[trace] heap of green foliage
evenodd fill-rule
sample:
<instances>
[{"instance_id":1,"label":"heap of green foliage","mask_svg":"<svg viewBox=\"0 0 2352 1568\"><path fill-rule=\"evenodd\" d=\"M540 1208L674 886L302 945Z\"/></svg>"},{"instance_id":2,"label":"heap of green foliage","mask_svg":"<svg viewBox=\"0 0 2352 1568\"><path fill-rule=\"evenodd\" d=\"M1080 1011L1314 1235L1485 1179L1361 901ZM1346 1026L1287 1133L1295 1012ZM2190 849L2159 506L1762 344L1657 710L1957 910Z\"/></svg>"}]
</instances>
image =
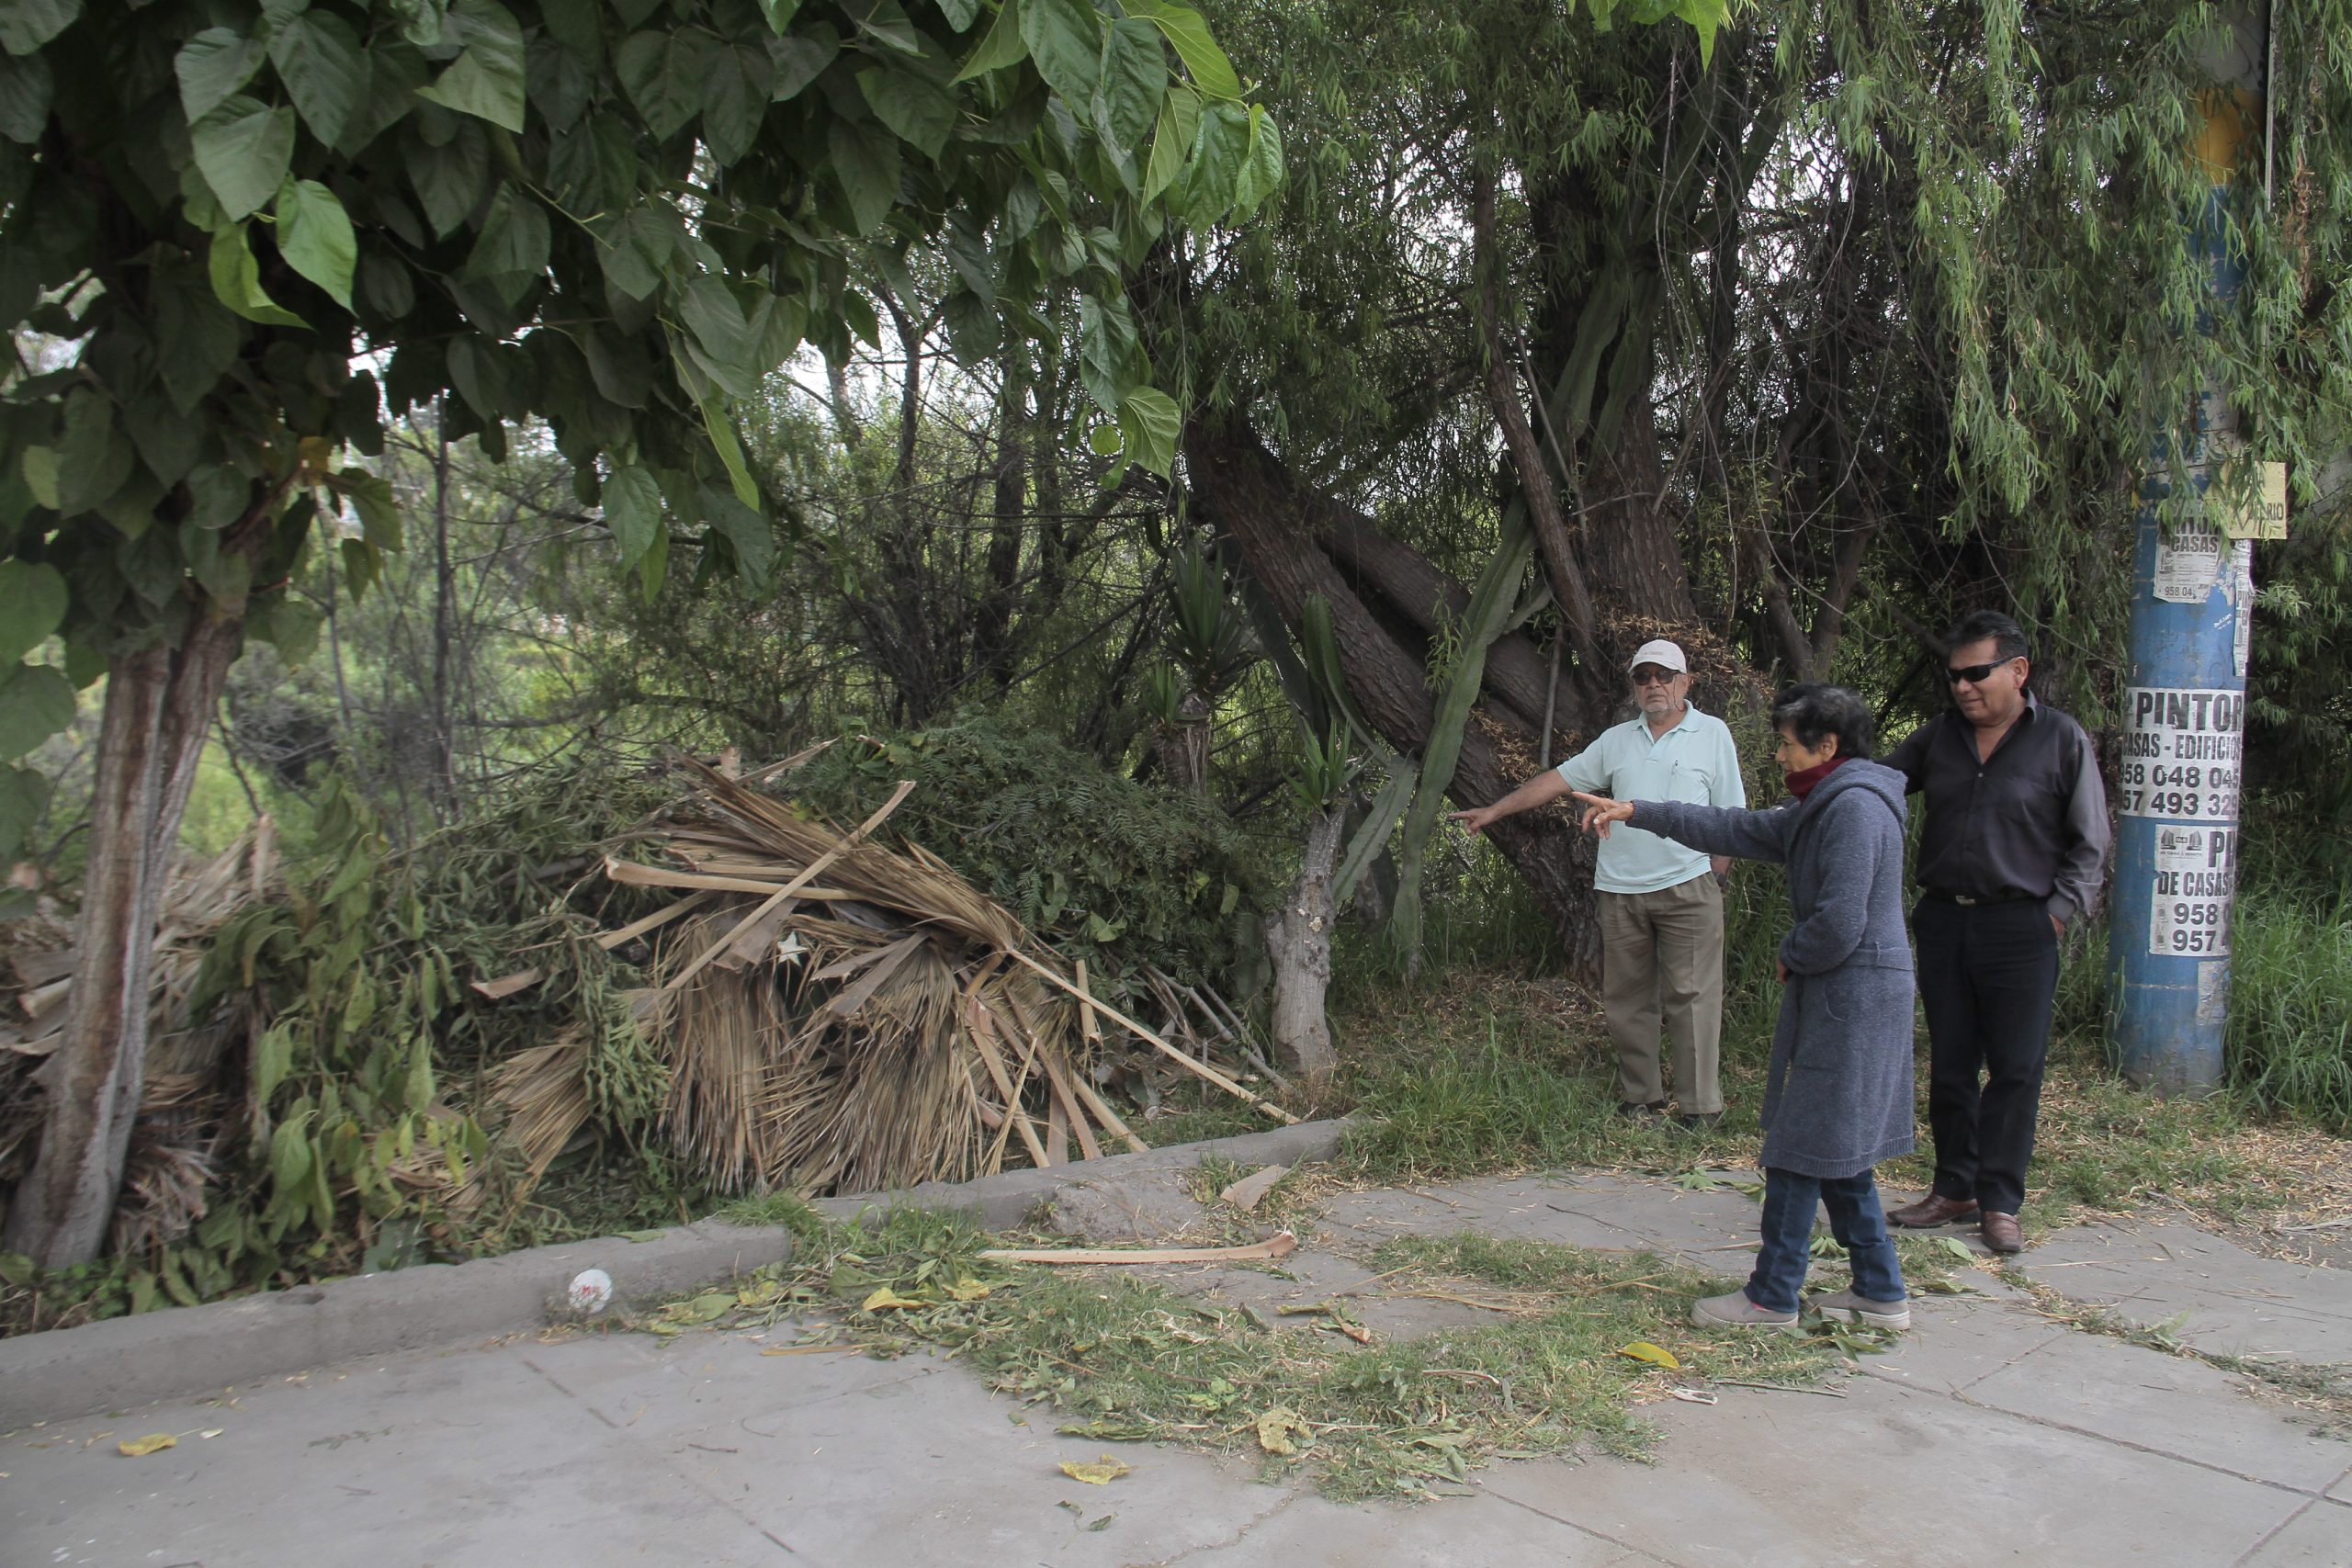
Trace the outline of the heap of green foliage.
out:
<instances>
[{"instance_id":1,"label":"heap of green foliage","mask_svg":"<svg viewBox=\"0 0 2352 1568\"><path fill-rule=\"evenodd\" d=\"M849 737L793 775L794 798L843 820L861 820L885 800L899 779L918 784L888 829L936 854L1058 951L1111 976L1147 961L1185 979L1220 976L1255 942L1254 919L1264 902L1261 859L1228 816L1203 798L1133 780L1053 738L974 716L956 725L885 738Z\"/></svg>"},{"instance_id":2,"label":"heap of green foliage","mask_svg":"<svg viewBox=\"0 0 2352 1568\"><path fill-rule=\"evenodd\" d=\"M608 900L624 920L649 897L583 874L582 847L624 829L671 795L656 773L595 759L525 779L500 806L403 853L390 852L369 810L339 783L321 797L307 853L281 896L252 905L221 929L189 998L191 1022L224 1014L253 1025L232 1034L208 1085L220 1115L210 1129L203 1216L181 1236L47 1282L51 1299L39 1326L438 1258L464 1258L540 1238L563 1220L516 1202L514 1154L500 1140L486 1078L504 1060L571 1029L583 1032L597 1156L608 1185L651 1191L659 1213L674 1206L677 1179L649 1136L667 1096L668 1070L632 1020L622 993L638 973L593 942ZM546 977L516 997L488 1002L469 987L530 964Z\"/></svg>"},{"instance_id":3,"label":"heap of green foliage","mask_svg":"<svg viewBox=\"0 0 2352 1568\"><path fill-rule=\"evenodd\" d=\"M450 434L503 457L510 423L543 419L584 504L599 504L628 567L658 587L675 536L698 547L702 567L763 581L776 553L773 518L729 412L804 342L842 362L921 261L957 278L942 309L959 350L1057 335L1042 297L1082 297L1084 385L1097 410L1096 449L1166 470L1179 423L1128 314L1124 276L1173 219L1206 223L1254 209L1281 181L1280 136L1189 6L1139 0L1109 17L1082 0L835 6L820 0L225 1L23 0L0 10L0 322L50 341L41 371L0 379L0 604L28 636L0 640L0 761L17 758L72 718L72 693L125 650L181 642L193 624L225 616L294 654L315 642L317 617L284 589L321 516L354 507L363 526L333 545L358 589L403 533L385 479L346 454L380 455L385 417L441 400ZM0 840L39 810L43 781L23 771L0 775ZM55 631L74 652L66 668L18 661Z\"/></svg>"}]
</instances>

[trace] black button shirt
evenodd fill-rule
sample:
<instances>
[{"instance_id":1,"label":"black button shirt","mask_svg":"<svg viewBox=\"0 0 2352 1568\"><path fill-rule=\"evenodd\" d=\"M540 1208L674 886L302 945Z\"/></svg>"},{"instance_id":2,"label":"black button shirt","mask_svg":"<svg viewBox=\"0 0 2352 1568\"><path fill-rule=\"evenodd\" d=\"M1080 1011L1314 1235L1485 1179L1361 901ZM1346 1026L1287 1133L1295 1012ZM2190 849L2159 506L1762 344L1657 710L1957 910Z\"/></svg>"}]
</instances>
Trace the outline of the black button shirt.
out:
<instances>
[{"instance_id":1,"label":"black button shirt","mask_svg":"<svg viewBox=\"0 0 2352 1568\"><path fill-rule=\"evenodd\" d=\"M2029 692L2024 711L1987 760L1978 760L1973 727L1955 712L1942 714L1906 738L1883 761L1905 775L1909 791L1927 796L1916 877L1925 891L1986 899L2030 897L2043 901L2050 914L2069 924L2096 906L2110 835L2103 785L2089 737L2073 717L2036 703Z\"/></svg>"}]
</instances>

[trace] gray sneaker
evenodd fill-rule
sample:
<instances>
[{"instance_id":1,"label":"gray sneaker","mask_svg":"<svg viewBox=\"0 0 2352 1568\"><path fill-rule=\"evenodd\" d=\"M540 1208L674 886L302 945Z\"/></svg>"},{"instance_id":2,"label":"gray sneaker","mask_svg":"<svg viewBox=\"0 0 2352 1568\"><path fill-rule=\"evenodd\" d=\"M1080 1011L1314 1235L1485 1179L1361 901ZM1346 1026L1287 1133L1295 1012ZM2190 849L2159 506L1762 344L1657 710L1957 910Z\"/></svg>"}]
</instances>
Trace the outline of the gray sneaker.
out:
<instances>
[{"instance_id":1,"label":"gray sneaker","mask_svg":"<svg viewBox=\"0 0 2352 1568\"><path fill-rule=\"evenodd\" d=\"M1860 1297L1849 1289L1821 1297L1812 1304L1823 1317L1892 1331L1905 1331L1910 1326L1911 1315L1906 1301L1883 1302Z\"/></svg>"},{"instance_id":2,"label":"gray sneaker","mask_svg":"<svg viewBox=\"0 0 2352 1568\"><path fill-rule=\"evenodd\" d=\"M1701 1299L1694 1303L1690 1315L1693 1324L1702 1327L1741 1326L1796 1330L1799 1326L1799 1314L1794 1312L1781 1313L1770 1311L1756 1304L1742 1289L1724 1295Z\"/></svg>"}]
</instances>

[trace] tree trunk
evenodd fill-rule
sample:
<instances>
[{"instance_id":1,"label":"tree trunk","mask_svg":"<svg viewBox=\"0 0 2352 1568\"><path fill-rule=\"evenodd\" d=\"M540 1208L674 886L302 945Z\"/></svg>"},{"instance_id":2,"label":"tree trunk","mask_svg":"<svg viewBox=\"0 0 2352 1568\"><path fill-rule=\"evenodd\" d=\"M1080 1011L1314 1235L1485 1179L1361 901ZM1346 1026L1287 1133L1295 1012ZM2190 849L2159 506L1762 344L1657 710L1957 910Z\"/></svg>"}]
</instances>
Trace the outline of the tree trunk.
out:
<instances>
[{"instance_id":1,"label":"tree trunk","mask_svg":"<svg viewBox=\"0 0 2352 1568\"><path fill-rule=\"evenodd\" d=\"M1475 313L1486 362L1485 385L1528 515L1544 571L1581 668L1597 671L1608 664L1598 648L1594 610L1553 480L1521 400L1518 373L1501 334L1494 252L1496 216L1492 175L1481 166L1474 182L1474 238L1480 276L1475 292ZM1555 460L1565 467L1567 455L1555 452Z\"/></svg>"},{"instance_id":2,"label":"tree trunk","mask_svg":"<svg viewBox=\"0 0 2352 1568\"><path fill-rule=\"evenodd\" d=\"M1670 494L1653 407L1645 386L1619 420L1614 441L1591 455L1583 483L1589 501L1584 542L1595 594L1633 623L1621 628L1621 636L1631 639L1623 650L1611 650L1612 661L1629 655L1634 645L1668 628L1694 632L1700 623L1679 538L1677 503Z\"/></svg>"},{"instance_id":3,"label":"tree trunk","mask_svg":"<svg viewBox=\"0 0 2352 1568\"><path fill-rule=\"evenodd\" d=\"M1326 1002L1331 974L1331 932L1335 919L1332 883L1346 822L1344 804L1318 811L1309 821L1303 863L1280 912L1266 918L1265 930L1272 970L1272 1032L1275 1049L1285 1066L1295 1066L1311 1087L1326 1083L1338 1064L1329 1028Z\"/></svg>"},{"instance_id":4,"label":"tree trunk","mask_svg":"<svg viewBox=\"0 0 2352 1568\"><path fill-rule=\"evenodd\" d=\"M1328 600L1348 687L1364 718L1394 749L1419 757L1429 745L1434 712L1423 662L1372 612L1318 543L1310 521L1335 509L1309 491L1233 416L1210 414L1187 425L1184 450L1193 494L1204 515L1232 536L1272 604L1294 631L1300 629L1306 598L1319 592ZM1504 818L1487 835L1527 881L1563 937L1572 964L1589 971L1596 956L1589 850L1566 812L1553 808ZM1492 804L1535 770L1534 726L1513 725L1500 705L1502 718L1484 708L1466 726L1448 795L1465 807ZM1498 737L1512 743L1509 756L1498 744ZM1542 711L1540 683L1533 709Z\"/></svg>"},{"instance_id":5,"label":"tree trunk","mask_svg":"<svg viewBox=\"0 0 2352 1568\"><path fill-rule=\"evenodd\" d=\"M1196 693L1188 692L1180 703L1175 722L1161 725L1155 745L1163 773L1170 787L1195 796L1205 796L1212 744L1212 713L1206 702Z\"/></svg>"},{"instance_id":6,"label":"tree trunk","mask_svg":"<svg viewBox=\"0 0 2352 1568\"><path fill-rule=\"evenodd\" d=\"M96 1258L114 1207L130 1133L143 1090L153 946L161 895L197 770L229 667L242 640L243 615L212 615L204 604L184 645L119 654L110 662L97 753L78 943L79 960L59 1046L41 1074L50 1104L34 1164L10 1201L4 1246L48 1268L62 1268Z\"/></svg>"}]
</instances>

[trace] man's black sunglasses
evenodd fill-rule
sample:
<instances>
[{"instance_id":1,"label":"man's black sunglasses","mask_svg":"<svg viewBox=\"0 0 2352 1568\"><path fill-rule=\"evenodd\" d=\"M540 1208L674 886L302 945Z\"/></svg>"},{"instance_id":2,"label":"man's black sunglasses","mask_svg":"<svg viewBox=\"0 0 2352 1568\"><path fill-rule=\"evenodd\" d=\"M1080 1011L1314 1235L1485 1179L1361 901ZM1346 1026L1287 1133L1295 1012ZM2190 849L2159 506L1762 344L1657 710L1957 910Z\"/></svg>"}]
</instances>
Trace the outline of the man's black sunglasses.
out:
<instances>
[{"instance_id":1,"label":"man's black sunglasses","mask_svg":"<svg viewBox=\"0 0 2352 1568\"><path fill-rule=\"evenodd\" d=\"M1949 682L1955 685L1964 682L1974 683L1983 682L1996 670L2014 661L2014 657L1964 667L1947 667L1944 672Z\"/></svg>"}]
</instances>

